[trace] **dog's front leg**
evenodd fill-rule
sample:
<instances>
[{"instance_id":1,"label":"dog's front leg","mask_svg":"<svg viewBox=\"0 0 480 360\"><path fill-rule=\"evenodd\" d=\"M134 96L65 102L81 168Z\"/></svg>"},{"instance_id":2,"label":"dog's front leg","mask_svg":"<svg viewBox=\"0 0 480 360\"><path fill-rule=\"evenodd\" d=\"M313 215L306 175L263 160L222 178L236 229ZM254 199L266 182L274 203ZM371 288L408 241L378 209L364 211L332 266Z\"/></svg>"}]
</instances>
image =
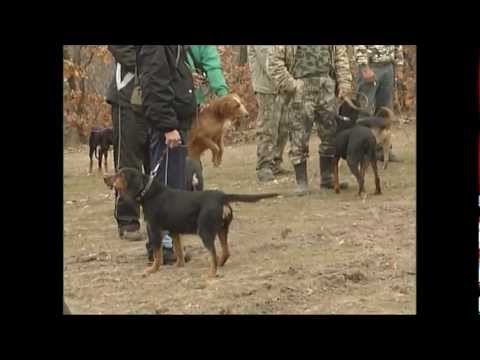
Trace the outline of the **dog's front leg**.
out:
<instances>
[{"instance_id":1,"label":"dog's front leg","mask_svg":"<svg viewBox=\"0 0 480 360\"><path fill-rule=\"evenodd\" d=\"M172 234L175 255L176 257L176 266L179 267L183 267L185 264L184 258L183 247L181 242L181 238L179 234Z\"/></svg>"},{"instance_id":2,"label":"dog's front leg","mask_svg":"<svg viewBox=\"0 0 480 360\"><path fill-rule=\"evenodd\" d=\"M382 145L383 146L384 160L383 169L386 170L389 162L390 146L390 142L387 138Z\"/></svg>"},{"instance_id":3,"label":"dog's front leg","mask_svg":"<svg viewBox=\"0 0 480 360\"><path fill-rule=\"evenodd\" d=\"M109 151L105 152L104 163L105 172L108 173L108 167L107 162L108 156L108 152Z\"/></svg>"},{"instance_id":4,"label":"dog's front leg","mask_svg":"<svg viewBox=\"0 0 480 360\"><path fill-rule=\"evenodd\" d=\"M103 152L101 148L98 155L98 171L101 172L102 172L102 168Z\"/></svg>"},{"instance_id":5,"label":"dog's front leg","mask_svg":"<svg viewBox=\"0 0 480 360\"><path fill-rule=\"evenodd\" d=\"M212 163L215 165L213 166L218 166L217 160L218 154L220 150L219 146L209 138L205 138L204 141L206 146L211 150L212 154Z\"/></svg>"},{"instance_id":6,"label":"dog's front leg","mask_svg":"<svg viewBox=\"0 0 480 360\"><path fill-rule=\"evenodd\" d=\"M340 158L335 157L333 163L334 182L334 189L337 194L340 193L339 179L338 168Z\"/></svg>"},{"instance_id":7,"label":"dog's front leg","mask_svg":"<svg viewBox=\"0 0 480 360\"><path fill-rule=\"evenodd\" d=\"M154 273L158 271L160 266L164 262L163 255L163 248L161 244L158 248L155 248L153 253L154 259L153 265L145 269L143 276L146 276L150 274Z\"/></svg>"},{"instance_id":8,"label":"dog's front leg","mask_svg":"<svg viewBox=\"0 0 480 360\"><path fill-rule=\"evenodd\" d=\"M221 164L223 156L224 150L224 144L223 133L218 140L219 151L217 155L217 166L219 166Z\"/></svg>"},{"instance_id":9,"label":"dog's front leg","mask_svg":"<svg viewBox=\"0 0 480 360\"><path fill-rule=\"evenodd\" d=\"M378 176L377 162L376 160L372 160L371 163L374 174L375 180L375 195L380 195L382 194L381 190L380 181L379 174Z\"/></svg>"},{"instance_id":10,"label":"dog's front leg","mask_svg":"<svg viewBox=\"0 0 480 360\"><path fill-rule=\"evenodd\" d=\"M361 198L362 196L362 195L365 191L364 184L365 180L366 166L367 168L366 161L363 159L362 159L360 164L360 168L359 187L359 192L358 194Z\"/></svg>"},{"instance_id":11,"label":"dog's front leg","mask_svg":"<svg viewBox=\"0 0 480 360\"><path fill-rule=\"evenodd\" d=\"M90 174L88 175L92 174L93 160L91 156L90 157L89 172L88 174Z\"/></svg>"}]
</instances>

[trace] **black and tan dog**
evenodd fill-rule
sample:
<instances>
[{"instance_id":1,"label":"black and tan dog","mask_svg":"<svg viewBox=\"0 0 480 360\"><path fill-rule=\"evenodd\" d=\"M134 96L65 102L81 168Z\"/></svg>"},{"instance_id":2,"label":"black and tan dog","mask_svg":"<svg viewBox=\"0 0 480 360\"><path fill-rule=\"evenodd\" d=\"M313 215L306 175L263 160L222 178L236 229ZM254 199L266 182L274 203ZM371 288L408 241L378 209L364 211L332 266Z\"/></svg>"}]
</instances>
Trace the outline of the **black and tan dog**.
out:
<instances>
[{"instance_id":1,"label":"black and tan dog","mask_svg":"<svg viewBox=\"0 0 480 360\"><path fill-rule=\"evenodd\" d=\"M375 194L381 194L380 179L378 174L376 154L376 139L370 128L356 124L354 120L330 113L330 116L334 117L337 124L337 130L335 138L335 153L333 165L334 185L334 189L337 194L340 193L338 166L340 159L345 159L348 165L350 170L357 180L359 188L358 195L361 196L365 191L364 186L365 172L371 163L375 178Z\"/></svg>"},{"instance_id":2,"label":"black and tan dog","mask_svg":"<svg viewBox=\"0 0 480 360\"><path fill-rule=\"evenodd\" d=\"M151 240L154 250L154 261L151 267L147 268L144 273L146 275L158 271L160 264L163 264L163 256L161 242L161 231L168 230L172 235L177 262L176 266L184 266L183 248L180 237L181 234L198 234L211 257L209 277L216 277L217 265L223 266L229 257L228 240L228 234L229 226L233 218L233 211L229 204L233 202L256 202L263 199L279 196L275 193L250 195L232 194L226 194L220 191L184 191L168 188L155 178L143 174L132 168L123 168L116 174L104 177L105 184L127 197L134 199L142 205L145 219L154 235ZM217 259L214 241L217 235L220 241L222 252L221 257Z\"/></svg>"},{"instance_id":3,"label":"black and tan dog","mask_svg":"<svg viewBox=\"0 0 480 360\"><path fill-rule=\"evenodd\" d=\"M377 144L381 146L383 150L384 158L383 156L384 162L383 169L387 168L389 161L390 148L392 143L392 134L391 127L394 120L395 116L392 110L386 107L382 107L377 110L375 115L373 116L368 112L360 107L359 101L346 98L340 107L339 112L340 116L345 116L353 120L356 124L368 127L373 133L376 139Z\"/></svg>"},{"instance_id":4,"label":"black and tan dog","mask_svg":"<svg viewBox=\"0 0 480 360\"><path fill-rule=\"evenodd\" d=\"M104 158L105 171L108 172L107 158L108 160L108 153L110 146L113 146L113 130L111 127L105 128L98 127L94 127L91 131L89 139L89 159L90 157L89 174L93 173L92 172L93 162L93 154L97 160L98 158L98 168L100 172L102 169L102 161Z\"/></svg>"}]
</instances>

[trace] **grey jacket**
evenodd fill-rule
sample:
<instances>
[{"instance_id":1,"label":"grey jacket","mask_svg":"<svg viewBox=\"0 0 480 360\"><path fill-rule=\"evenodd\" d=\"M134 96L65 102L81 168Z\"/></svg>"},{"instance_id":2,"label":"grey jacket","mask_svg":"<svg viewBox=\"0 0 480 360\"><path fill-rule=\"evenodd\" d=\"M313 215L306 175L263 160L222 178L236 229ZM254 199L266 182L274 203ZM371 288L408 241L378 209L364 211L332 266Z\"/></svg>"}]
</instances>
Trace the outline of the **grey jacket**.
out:
<instances>
[{"instance_id":1,"label":"grey jacket","mask_svg":"<svg viewBox=\"0 0 480 360\"><path fill-rule=\"evenodd\" d=\"M266 94L277 94L278 92L268 73L267 72L266 67L267 55L268 51L271 46L267 45L248 45L248 57L250 69L252 74L252 78L253 88L255 92Z\"/></svg>"}]
</instances>

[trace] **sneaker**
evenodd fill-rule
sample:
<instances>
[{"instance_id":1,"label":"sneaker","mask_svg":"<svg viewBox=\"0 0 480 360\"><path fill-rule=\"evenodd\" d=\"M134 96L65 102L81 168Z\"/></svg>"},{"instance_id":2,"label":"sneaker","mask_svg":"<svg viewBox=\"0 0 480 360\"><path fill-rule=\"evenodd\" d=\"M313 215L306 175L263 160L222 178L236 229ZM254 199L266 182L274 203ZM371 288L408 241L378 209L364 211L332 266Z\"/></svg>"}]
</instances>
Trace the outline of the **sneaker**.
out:
<instances>
[{"instance_id":1,"label":"sneaker","mask_svg":"<svg viewBox=\"0 0 480 360\"><path fill-rule=\"evenodd\" d=\"M165 265L173 265L176 261L177 259L175 254L173 250L173 248L169 248L163 247L164 266ZM184 247L184 262L186 263L190 261L191 260L191 256L189 252L188 253ZM152 262L153 260L153 253L152 255Z\"/></svg>"},{"instance_id":2,"label":"sneaker","mask_svg":"<svg viewBox=\"0 0 480 360\"><path fill-rule=\"evenodd\" d=\"M163 247L163 253L164 265L171 265L175 263L176 261L176 257L174 253L173 248L169 248Z\"/></svg>"}]
</instances>

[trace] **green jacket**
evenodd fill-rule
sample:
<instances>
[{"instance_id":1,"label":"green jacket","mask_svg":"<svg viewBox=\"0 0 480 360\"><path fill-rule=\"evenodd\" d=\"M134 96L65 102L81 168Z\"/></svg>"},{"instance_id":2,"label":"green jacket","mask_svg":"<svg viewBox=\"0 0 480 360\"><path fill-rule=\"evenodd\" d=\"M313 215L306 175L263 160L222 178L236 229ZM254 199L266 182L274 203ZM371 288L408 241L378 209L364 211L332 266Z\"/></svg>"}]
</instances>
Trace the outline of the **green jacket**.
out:
<instances>
[{"instance_id":1,"label":"green jacket","mask_svg":"<svg viewBox=\"0 0 480 360\"><path fill-rule=\"evenodd\" d=\"M208 81L209 87L217 96L222 96L227 95L229 90L224 78L221 65L220 59L215 45L191 45L191 52L193 59L192 58L189 51L186 61L189 68L193 71L196 69L205 73ZM195 92L197 104L201 104L205 101L206 91L199 87Z\"/></svg>"}]
</instances>

